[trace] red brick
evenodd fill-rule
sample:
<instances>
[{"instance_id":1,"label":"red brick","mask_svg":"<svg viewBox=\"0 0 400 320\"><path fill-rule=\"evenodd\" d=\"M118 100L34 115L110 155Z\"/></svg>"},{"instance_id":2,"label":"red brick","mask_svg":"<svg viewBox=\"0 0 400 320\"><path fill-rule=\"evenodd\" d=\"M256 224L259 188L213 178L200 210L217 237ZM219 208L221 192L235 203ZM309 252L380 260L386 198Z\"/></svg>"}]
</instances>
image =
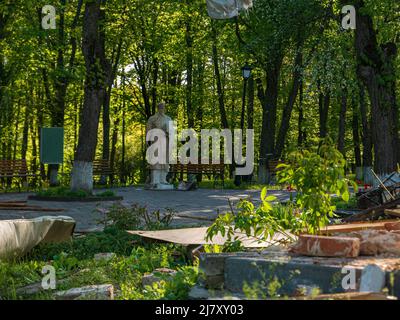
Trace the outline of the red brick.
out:
<instances>
[{"instance_id":1,"label":"red brick","mask_svg":"<svg viewBox=\"0 0 400 320\"><path fill-rule=\"evenodd\" d=\"M301 235L298 239L297 243L293 245L290 249L290 251L297 254L309 256L332 257L356 257L359 255L360 247L360 240L355 237L337 237L323 236L305 235Z\"/></svg>"},{"instance_id":2,"label":"red brick","mask_svg":"<svg viewBox=\"0 0 400 320\"><path fill-rule=\"evenodd\" d=\"M400 229L400 222L390 222L392 223L387 223L384 225L386 230L389 231L399 231Z\"/></svg>"}]
</instances>

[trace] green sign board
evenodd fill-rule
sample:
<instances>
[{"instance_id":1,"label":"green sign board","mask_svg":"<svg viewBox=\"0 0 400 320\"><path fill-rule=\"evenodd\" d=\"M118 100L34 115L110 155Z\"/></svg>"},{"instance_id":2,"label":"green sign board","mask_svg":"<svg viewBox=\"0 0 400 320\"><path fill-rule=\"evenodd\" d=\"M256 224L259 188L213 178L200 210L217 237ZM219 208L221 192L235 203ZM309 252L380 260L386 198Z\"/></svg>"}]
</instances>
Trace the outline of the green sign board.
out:
<instances>
[{"instance_id":1,"label":"green sign board","mask_svg":"<svg viewBox=\"0 0 400 320\"><path fill-rule=\"evenodd\" d=\"M41 163L46 164L63 164L64 144L64 128L60 127L55 127L53 128L41 128L40 155Z\"/></svg>"}]
</instances>

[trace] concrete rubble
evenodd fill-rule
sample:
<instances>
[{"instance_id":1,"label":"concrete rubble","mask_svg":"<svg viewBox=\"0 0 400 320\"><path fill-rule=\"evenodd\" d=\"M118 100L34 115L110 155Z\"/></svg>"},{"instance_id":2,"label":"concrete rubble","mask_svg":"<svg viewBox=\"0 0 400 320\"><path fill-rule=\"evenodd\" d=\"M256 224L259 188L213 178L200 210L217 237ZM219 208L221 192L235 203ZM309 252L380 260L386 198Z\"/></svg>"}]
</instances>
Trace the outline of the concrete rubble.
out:
<instances>
[{"instance_id":1,"label":"concrete rubble","mask_svg":"<svg viewBox=\"0 0 400 320\"><path fill-rule=\"evenodd\" d=\"M56 300L114 300L114 289L113 285L109 284L105 284L103 285L97 285L87 286L79 288L74 288L64 291L59 291L54 294Z\"/></svg>"},{"instance_id":2,"label":"concrete rubble","mask_svg":"<svg viewBox=\"0 0 400 320\"><path fill-rule=\"evenodd\" d=\"M177 273L177 271L175 270L170 269L166 268L156 268L152 273L144 275L142 278L142 285L143 287L148 286L152 286L154 283L159 282L163 280L169 280L174 277Z\"/></svg>"}]
</instances>

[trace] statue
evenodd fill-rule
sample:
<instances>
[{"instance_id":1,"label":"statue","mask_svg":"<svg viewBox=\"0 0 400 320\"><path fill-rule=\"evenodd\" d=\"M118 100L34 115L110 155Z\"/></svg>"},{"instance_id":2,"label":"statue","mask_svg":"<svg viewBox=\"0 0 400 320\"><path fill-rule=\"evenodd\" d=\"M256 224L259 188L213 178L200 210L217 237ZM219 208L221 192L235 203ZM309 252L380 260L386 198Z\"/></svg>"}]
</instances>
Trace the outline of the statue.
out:
<instances>
[{"instance_id":1,"label":"statue","mask_svg":"<svg viewBox=\"0 0 400 320\"><path fill-rule=\"evenodd\" d=\"M156 190L170 190L175 189L173 185L167 182L167 176L169 171L168 156L168 147L169 127L169 123L173 120L165 114L165 103L160 103L157 107L157 113L149 118L146 128L146 135L150 130L155 129L159 129L165 132L166 138L166 164L162 164L158 163L150 166L150 175L146 182L146 188Z\"/></svg>"}]
</instances>

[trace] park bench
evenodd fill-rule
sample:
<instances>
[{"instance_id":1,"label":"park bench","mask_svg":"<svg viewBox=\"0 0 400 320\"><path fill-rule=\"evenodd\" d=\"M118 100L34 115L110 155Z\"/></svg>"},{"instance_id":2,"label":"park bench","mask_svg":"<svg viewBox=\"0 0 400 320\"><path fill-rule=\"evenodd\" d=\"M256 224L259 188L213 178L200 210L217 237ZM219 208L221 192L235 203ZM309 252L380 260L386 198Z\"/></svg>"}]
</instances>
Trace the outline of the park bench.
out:
<instances>
[{"instance_id":1,"label":"park bench","mask_svg":"<svg viewBox=\"0 0 400 320\"><path fill-rule=\"evenodd\" d=\"M110 164L109 160L105 159L98 159L93 161L93 176L112 176L114 173L110 165Z\"/></svg>"},{"instance_id":2,"label":"park bench","mask_svg":"<svg viewBox=\"0 0 400 320\"><path fill-rule=\"evenodd\" d=\"M276 175L277 171L278 171L282 169L278 168L278 165L283 164L284 164L284 162L280 160L268 160L267 164L267 168L270 174L272 175Z\"/></svg>"},{"instance_id":3,"label":"park bench","mask_svg":"<svg viewBox=\"0 0 400 320\"><path fill-rule=\"evenodd\" d=\"M20 159L16 160L0 160L0 178L3 189L5 184L9 185L12 183L12 179L20 177L21 181L25 181L26 185L28 185L26 182L29 177L36 177L37 174L30 172L28 168L27 163L25 159ZM18 186L19 190L21 190L21 186L19 183Z\"/></svg>"},{"instance_id":4,"label":"park bench","mask_svg":"<svg viewBox=\"0 0 400 320\"><path fill-rule=\"evenodd\" d=\"M191 174L195 175L202 174L206 175L209 179L213 178L214 182L214 188L218 177L222 181L222 185L224 188L225 168L225 163L215 164L183 164L179 163L170 165L170 173L174 175L180 174L182 180L184 174Z\"/></svg>"}]
</instances>

